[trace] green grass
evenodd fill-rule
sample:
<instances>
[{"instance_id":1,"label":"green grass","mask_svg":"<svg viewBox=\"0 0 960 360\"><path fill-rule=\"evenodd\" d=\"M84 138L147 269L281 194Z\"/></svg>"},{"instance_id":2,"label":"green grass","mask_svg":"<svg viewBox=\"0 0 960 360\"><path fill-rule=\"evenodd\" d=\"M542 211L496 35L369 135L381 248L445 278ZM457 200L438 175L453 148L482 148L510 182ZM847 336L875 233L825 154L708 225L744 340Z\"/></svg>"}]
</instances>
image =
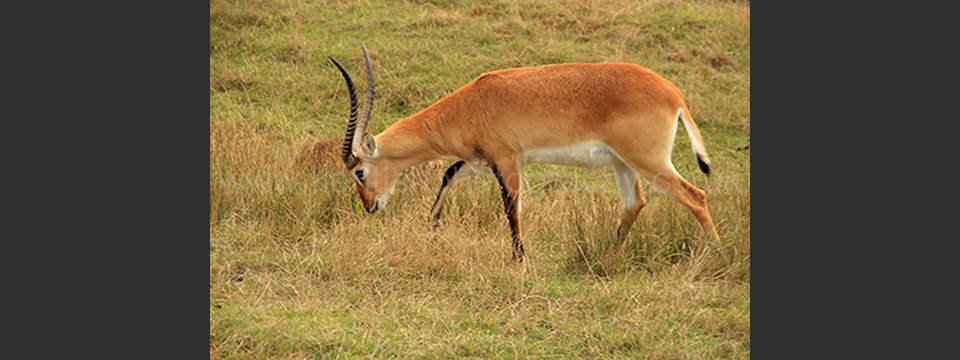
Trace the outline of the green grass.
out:
<instances>
[{"instance_id":1,"label":"green grass","mask_svg":"<svg viewBox=\"0 0 960 360\"><path fill-rule=\"evenodd\" d=\"M750 153L736 148L750 142L750 3L706 1L457 1L258 1L210 1L210 358L470 357L477 358L555 357L614 358L748 358L750 354ZM672 160L680 173L708 194L708 203L725 245L713 248L689 212L644 182L646 205L624 245L614 241L621 203L610 172L536 165L525 167L522 228L528 258L520 265L510 263L510 235L495 181L490 177L465 179L451 191L439 230L428 232L427 212L439 186L440 170L405 177L386 210L371 216L364 212L346 174L336 168L302 172L292 162L300 150L323 137L342 136L347 112L346 86L326 56L334 56L357 79L363 79L361 40L369 48L377 82L377 98L368 130L375 133L435 102L486 71L561 62L632 62L656 71L682 89L714 164L710 179L699 173L685 133L677 136Z\"/></svg>"}]
</instances>

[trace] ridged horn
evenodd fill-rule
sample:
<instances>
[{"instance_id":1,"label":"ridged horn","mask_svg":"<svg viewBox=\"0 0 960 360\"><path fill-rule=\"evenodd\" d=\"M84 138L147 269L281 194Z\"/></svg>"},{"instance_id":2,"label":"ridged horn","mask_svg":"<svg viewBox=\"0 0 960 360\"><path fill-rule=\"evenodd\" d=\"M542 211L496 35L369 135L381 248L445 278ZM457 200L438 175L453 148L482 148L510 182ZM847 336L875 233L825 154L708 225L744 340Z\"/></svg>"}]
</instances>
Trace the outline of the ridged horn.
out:
<instances>
[{"instance_id":1,"label":"ridged horn","mask_svg":"<svg viewBox=\"0 0 960 360\"><path fill-rule=\"evenodd\" d=\"M346 133L342 147L342 159L347 167L351 168L356 165L358 161L353 152L353 143L357 122L358 103L354 85L350 77L343 67L335 60L329 56L328 57L339 70L343 76L346 82L348 88L350 101L350 110Z\"/></svg>"},{"instance_id":2,"label":"ridged horn","mask_svg":"<svg viewBox=\"0 0 960 360\"><path fill-rule=\"evenodd\" d=\"M364 106L359 120L358 129L354 134L354 137L352 142L353 146L352 150L355 155L358 152L362 143L362 138L365 133L372 109L375 95L374 94L374 78L371 64L366 47L362 42L361 44L366 65L367 75L367 88Z\"/></svg>"}]
</instances>

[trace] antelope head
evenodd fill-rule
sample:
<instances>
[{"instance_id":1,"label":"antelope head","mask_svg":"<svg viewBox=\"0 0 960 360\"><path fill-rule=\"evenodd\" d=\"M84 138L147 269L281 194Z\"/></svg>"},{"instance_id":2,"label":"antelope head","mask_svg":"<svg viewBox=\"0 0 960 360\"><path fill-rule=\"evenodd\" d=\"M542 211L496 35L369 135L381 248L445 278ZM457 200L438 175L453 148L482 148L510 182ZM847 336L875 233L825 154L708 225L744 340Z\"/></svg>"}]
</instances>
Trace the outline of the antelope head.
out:
<instances>
[{"instance_id":1,"label":"antelope head","mask_svg":"<svg viewBox=\"0 0 960 360\"><path fill-rule=\"evenodd\" d=\"M394 189L401 169L389 162L389 158L382 155L378 148L374 136L366 132L366 128L372 108L374 97L374 81L372 68L366 48L362 45L367 72L367 86L366 97L362 113L358 122L357 114L358 106L357 97L354 85L350 77L343 67L332 58L328 57L340 71L346 81L349 92L350 102L350 111L349 118L342 148L342 159L347 169L351 174L366 211L371 214L386 206L387 200Z\"/></svg>"}]
</instances>

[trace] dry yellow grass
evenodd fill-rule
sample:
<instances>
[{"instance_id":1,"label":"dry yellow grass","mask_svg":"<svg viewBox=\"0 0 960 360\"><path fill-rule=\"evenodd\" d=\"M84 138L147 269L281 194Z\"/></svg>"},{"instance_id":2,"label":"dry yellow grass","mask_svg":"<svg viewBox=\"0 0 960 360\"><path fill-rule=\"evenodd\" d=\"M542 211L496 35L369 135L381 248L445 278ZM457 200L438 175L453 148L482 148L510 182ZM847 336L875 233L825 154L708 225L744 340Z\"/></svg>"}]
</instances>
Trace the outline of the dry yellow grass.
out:
<instances>
[{"instance_id":1,"label":"dry yellow grass","mask_svg":"<svg viewBox=\"0 0 960 360\"><path fill-rule=\"evenodd\" d=\"M430 2L294 2L265 0L249 2L211 1L210 228L210 358L429 357L745 358L750 356L750 151L736 148L749 142L749 5L720 2L642 1L539 2L473 1L455 5ZM503 67L573 61L631 61L658 71L684 91L714 162L711 179L698 174L686 137L678 134L673 157L678 171L705 192L724 245L715 249L686 209L644 183L647 203L626 243L614 241L621 203L610 172L546 166L526 166L522 221L527 258L522 265L510 262L510 235L494 178L467 178L451 190L439 229L430 232L429 209L439 187L443 168L418 169L404 178L386 210L372 216L362 210L348 175L335 166L303 171L296 157L319 139L342 135L347 110L343 81L323 56L334 55L358 78L362 73L358 40L370 47L378 82L378 98L370 130L375 132L426 106L481 73Z\"/></svg>"}]
</instances>

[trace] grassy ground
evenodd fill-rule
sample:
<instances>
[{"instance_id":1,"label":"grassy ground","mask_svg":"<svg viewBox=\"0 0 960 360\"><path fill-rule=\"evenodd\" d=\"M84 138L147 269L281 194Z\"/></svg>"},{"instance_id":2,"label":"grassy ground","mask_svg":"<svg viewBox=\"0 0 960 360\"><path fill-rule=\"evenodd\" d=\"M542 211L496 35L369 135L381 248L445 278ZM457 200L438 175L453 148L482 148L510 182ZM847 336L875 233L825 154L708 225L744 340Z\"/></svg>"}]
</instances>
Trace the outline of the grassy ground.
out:
<instances>
[{"instance_id":1,"label":"grassy ground","mask_svg":"<svg viewBox=\"0 0 960 360\"><path fill-rule=\"evenodd\" d=\"M462 357L745 358L750 357L750 153L737 148L750 142L750 3L701 1L487 1L443 2L210 0L210 357L215 358ZM370 48L379 93L368 130L375 133L433 103L482 73L502 68L564 62L631 61L658 72L682 89L713 161L713 175L708 179L699 173L685 134L678 134L673 156L675 166L690 182L704 190L724 245L714 249L687 210L644 183L647 204L625 244L614 244L621 204L611 172L546 166L527 166L522 220L527 259L521 266L510 262L510 234L493 177L466 179L452 190L439 231L429 233L427 212L439 184L440 171L424 170L406 177L384 212L366 215L346 174L336 168L306 173L293 164L298 152L320 138L342 135L348 108L344 83L325 55L336 57L362 84L361 40Z\"/></svg>"}]
</instances>

